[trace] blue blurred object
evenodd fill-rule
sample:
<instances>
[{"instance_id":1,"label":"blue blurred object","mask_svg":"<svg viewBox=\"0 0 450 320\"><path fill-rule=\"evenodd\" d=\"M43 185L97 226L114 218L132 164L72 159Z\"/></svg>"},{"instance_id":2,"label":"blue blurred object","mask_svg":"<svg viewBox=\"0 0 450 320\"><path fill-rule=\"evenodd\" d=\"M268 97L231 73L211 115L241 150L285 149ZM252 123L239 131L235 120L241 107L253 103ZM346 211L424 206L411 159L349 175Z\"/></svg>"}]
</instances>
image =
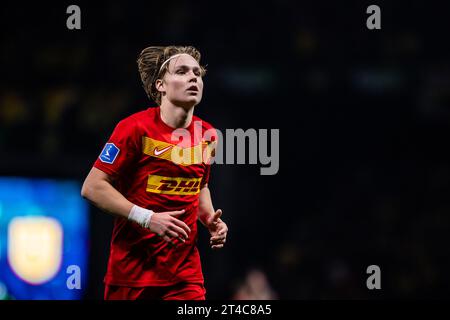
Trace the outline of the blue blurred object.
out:
<instances>
[{"instance_id":1,"label":"blue blurred object","mask_svg":"<svg viewBox=\"0 0 450 320\"><path fill-rule=\"evenodd\" d=\"M81 299L87 284L87 266L89 235L88 206L80 196L80 185L78 181L72 180L57 180L47 179L6 177L0 179L0 299L54 300L52 299L64 300Z\"/></svg>"}]
</instances>

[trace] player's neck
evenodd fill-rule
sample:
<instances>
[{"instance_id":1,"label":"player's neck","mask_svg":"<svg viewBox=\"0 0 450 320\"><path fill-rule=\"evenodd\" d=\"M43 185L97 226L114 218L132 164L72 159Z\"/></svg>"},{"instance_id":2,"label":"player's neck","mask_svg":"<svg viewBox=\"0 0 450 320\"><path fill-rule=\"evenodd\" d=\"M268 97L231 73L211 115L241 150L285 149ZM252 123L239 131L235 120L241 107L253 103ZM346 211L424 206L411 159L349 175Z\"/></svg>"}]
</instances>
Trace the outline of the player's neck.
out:
<instances>
[{"instance_id":1,"label":"player's neck","mask_svg":"<svg viewBox=\"0 0 450 320\"><path fill-rule=\"evenodd\" d=\"M162 121L169 126L173 128L187 128L191 123L193 115L194 107L189 108L185 108L168 103L162 103L160 107L160 116Z\"/></svg>"}]
</instances>

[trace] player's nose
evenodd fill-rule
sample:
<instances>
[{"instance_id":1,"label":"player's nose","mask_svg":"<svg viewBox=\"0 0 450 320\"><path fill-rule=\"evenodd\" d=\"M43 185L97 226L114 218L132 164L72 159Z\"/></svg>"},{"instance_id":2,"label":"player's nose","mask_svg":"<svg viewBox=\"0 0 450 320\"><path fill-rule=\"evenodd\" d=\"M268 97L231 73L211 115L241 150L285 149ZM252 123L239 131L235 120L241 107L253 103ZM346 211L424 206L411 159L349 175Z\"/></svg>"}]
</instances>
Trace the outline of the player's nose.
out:
<instances>
[{"instance_id":1,"label":"player's nose","mask_svg":"<svg viewBox=\"0 0 450 320\"><path fill-rule=\"evenodd\" d=\"M192 71L190 71L189 76L189 82L197 82L198 78L198 76Z\"/></svg>"}]
</instances>

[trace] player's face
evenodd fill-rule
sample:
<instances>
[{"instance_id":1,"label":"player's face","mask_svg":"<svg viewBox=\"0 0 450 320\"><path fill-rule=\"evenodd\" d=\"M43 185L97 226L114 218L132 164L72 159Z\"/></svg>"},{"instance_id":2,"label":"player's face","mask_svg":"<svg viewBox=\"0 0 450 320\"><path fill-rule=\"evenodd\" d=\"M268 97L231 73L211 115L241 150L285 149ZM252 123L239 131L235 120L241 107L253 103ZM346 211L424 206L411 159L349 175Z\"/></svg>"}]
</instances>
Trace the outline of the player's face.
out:
<instances>
[{"instance_id":1,"label":"player's face","mask_svg":"<svg viewBox=\"0 0 450 320\"><path fill-rule=\"evenodd\" d=\"M191 56L187 54L182 54L182 55L169 61L168 72L165 73L164 78L164 90L166 93L166 98L174 104L186 107L192 107L198 104L202 100L203 82L201 75L201 70L197 61Z\"/></svg>"}]
</instances>

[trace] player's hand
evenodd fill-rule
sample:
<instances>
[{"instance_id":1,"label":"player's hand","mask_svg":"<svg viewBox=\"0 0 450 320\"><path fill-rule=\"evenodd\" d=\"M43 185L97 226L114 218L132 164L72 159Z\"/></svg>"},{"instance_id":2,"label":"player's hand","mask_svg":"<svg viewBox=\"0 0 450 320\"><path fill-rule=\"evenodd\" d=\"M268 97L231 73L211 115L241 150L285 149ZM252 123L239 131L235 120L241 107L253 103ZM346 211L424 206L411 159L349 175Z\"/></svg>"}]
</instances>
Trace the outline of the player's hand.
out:
<instances>
[{"instance_id":1,"label":"player's hand","mask_svg":"<svg viewBox=\"0 0 450 320\"><path fill-rule=\"evenodd\" d=\"M210 245L212 249L218 249L223 248L224 244L225 244L228 230L227 224L220 219L223 210L219 209L208 219L207 223L207 227L211 235L210 241Z\"/></svg>"},{"instance_id":2,"label":"player's hand","mask_svg":"<svg viewBox=\"0 0 450 320\"><path fill-rule=\"evenodd\" d=\"M184 242L188 238L191 231L189 227L182 221L176 218L178 216L184 213L186 210L173 211L154 213L150 221L149 229L157 234L165 240L170 243L173 238L177 238Z\"/></svg>"}]
</instances>

